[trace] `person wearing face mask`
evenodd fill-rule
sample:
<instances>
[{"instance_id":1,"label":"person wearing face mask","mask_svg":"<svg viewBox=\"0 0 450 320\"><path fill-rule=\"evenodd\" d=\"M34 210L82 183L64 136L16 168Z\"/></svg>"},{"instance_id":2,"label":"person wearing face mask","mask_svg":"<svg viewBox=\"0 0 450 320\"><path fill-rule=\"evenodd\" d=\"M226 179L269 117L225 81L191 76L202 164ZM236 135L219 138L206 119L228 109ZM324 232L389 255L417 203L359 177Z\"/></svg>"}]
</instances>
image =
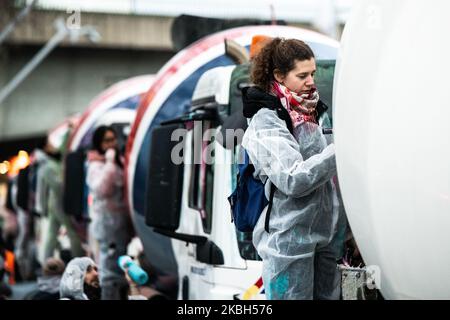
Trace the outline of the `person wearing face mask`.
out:
<instances>
[{"instance_id":1,"label":"person wearing face mask","mask_svg":"<svg viewBox=\"0 0 450 320\"><path fill-rule=\"evenodd\" d=\"M265 182L265 192L268 199L273 184L274 194L267 232L265 226L266 210L261 214L253 232L253 243L263 261L263 280L267 299L340 299L340 278L336 262L342 249L343 239L337 236L343 218L339 210L339 203L333 178L336 174L336 168L334 144L327 141L321 129L330 127L330 122L326 112L326 107L319 99L319 94L314 82L316 67L315 56L310 47L301 40L275 38L261 49L252 62L251 79L255 86L243 92L243 110L244 116L251 119L244 136L242 144L255 168L254 176Z\"/></svg>"},{"instance_id":2,"label":"person wearing face mask","mask_svg":"<svg viewBox=\"0 0 450 320\"><path fill-rule=\"evenodd\" d=\"M92 201L90 212L92 219L91 234L95 236L99 246L99 254L100 280L102 287L102 299L109 300L115 300L120 299L120 291L127 283L123 273L117 264L118 257L126 254L127 245L131 238L131 223L127 205L124 196L123 160L118 151L116 132L109 126L99 126L93 134L92 149L88 154L87 183Z\"/></svg>"}]
</instances>

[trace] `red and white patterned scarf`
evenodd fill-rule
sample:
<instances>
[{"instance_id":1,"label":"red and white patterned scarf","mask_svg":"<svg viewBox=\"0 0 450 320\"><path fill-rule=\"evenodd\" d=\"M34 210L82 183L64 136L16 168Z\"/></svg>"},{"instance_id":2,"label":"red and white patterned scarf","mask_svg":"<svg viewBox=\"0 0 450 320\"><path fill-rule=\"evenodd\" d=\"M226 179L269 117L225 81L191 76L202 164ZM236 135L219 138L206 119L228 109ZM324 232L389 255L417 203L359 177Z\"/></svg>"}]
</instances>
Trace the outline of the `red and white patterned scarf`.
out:
<instances>
[{"instance_id":1,"label":"red and white patterned scarf","mask_svg":"<svg viewBox=\"0 0 450 320\"><path fill-rule=\"evenodd\" d=\"M303 122L310 122L317 123L316 118L316 108L319 98L319 94L316 87L314 86L309 93L299 95L291 91L286 87L276 81L272 81L272 93L276 95L282 102L283 105L289 113L292 120L293 126L295 129L298 125ZM285 102L287 103L283 103L283 99Z\"/></svg>"}]
</instances>

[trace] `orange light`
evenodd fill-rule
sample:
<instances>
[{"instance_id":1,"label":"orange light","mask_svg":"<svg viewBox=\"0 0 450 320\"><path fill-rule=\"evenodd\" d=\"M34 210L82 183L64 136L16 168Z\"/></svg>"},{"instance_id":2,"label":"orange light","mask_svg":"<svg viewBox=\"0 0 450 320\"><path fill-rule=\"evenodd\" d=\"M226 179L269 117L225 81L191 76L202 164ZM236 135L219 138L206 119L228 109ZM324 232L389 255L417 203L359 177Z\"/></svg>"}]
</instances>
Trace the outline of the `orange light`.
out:
<instances>
[{"instance_id":1,"label":"orange light","mask_svg":"<svg viewBox=\"0 0 450 320\"><path fill-rule=\"evenodd\" d=\"M0 173L1 175L5 174L9 171L10 167L10 165L9 161L2 161L4 162L0 163Z\"/></svg>"},{"instance_id":2,"label":"orange light","mask_svg":"<svg viewBox=\"0 0 450 320\"><path fill-rule=\"evenodd\" d=\"M26 151L20 150L18 154L18 163L19 169L23 169L27 167L29 165L30 161L28 153Z\"/></svg>"},{"instance_id":3,"label":"orange light","mask_svg":"<svg viewBox=\"0 0 450 320\"><path fill-rule=\"evenodd\" d=\"M9 176L12 177L16 176L19 172L20 170L25 168L29 165L30 161L28 153L26 151L20 150L22 151L19 151L18 155L14 157L10 160L10 167L8 173Z\"/></svg>"}]
</instances>

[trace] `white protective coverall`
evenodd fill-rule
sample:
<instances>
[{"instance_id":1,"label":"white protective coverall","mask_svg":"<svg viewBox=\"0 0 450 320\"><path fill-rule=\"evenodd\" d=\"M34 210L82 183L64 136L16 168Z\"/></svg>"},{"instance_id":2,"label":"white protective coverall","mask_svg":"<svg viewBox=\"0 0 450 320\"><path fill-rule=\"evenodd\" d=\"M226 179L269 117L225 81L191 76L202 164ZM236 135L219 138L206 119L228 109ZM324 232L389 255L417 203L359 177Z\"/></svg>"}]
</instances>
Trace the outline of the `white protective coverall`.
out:
<instances>
[{"instance_id":1,"label":"white protective coverall","mask_svg":"<svg viewBox=\"0 0 450 320\"><path fill-rule=\"evenodd\" d=\"M255 168L255 177L259 177L264 182L268 178L277 188L274 196L269 225L269 234L264 230L266 208L261 215L253 233L253 242L263 262L263 280L267 299L340 299L340 278L336 262L342 249L343 232L337 232L342 220L335 186L332 179L336 174L336 167L334 145L327 142L320 125L309 122L301 122L294 130L294 136L290 133L284 120L280 119L274 109L262 108L252 118L243 138L242 146L246 149ZM266 198L270 193L270 183L265 183ZM326 112L318 124L328 119Z\"/></svg>"},{"instance_id":2,"label":"white protective coverall","mask_svg":"<svg viewBox=\"0 0 450 320\"><path fill-rule=\"evenodd\" d=\"M99 260L100 280L102 288L102 299L108 300L115 299L119 299L118 293L119 288L126 283L123 271L120 268L117 261L119 256L127 254L127 245L130 240L131 227L129 213L125 202L123 186L124 182L123 171L114 161L114 157L110 157L103 161L93 160L89 161L87 176L87 184L93 199L92 207L93 225L92 224L93 233L98 241L100 247Z\"/></svg>"},{"instance_id":3,"label":"white protective coverall","mask_svg":"<svg viewBox=\"0 0 450 320\"><path fill-rule=\"evenodd\" d=\"M89 300L87 296L84 292L84 280L87 270L89 266L95 266L95 262L91 259L87 257L73 258L68 264L64 272L60 282L60 296L61 300L73 299L74 300Z\"/></svg>"}]
</instances>

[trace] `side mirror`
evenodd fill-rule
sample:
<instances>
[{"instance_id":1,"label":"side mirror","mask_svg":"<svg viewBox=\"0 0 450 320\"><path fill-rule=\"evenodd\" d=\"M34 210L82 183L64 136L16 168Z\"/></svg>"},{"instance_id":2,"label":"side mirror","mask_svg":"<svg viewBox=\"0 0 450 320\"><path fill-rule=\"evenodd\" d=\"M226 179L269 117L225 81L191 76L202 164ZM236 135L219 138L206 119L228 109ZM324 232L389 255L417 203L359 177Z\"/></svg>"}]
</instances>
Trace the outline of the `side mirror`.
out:
<instances>
[{"instance_id":1,"label":"side mirror","mask_svg":"<svg viewBox=\"0 0 450 320\"><path fill-rule=\"evenodd\" d=\"M172 231L176 230L179 227L183 179L183 164L176 165L171 158L171 150L180 142L176 141L171 141L173 131L180 128L184 128L184 125L180 123L174 123L161 126L153 130L151 141L149 170L148 173L147 182L146 224L151 227Z\"/></svg>"},{"instance_id":2,"label":"side mirror","mask_svg":"<svg viewBox=\"0 0 450 320\"><path fill-rule=\"evenodd\" d=\"M222 251L213 241L209 240L205 237L201 236L184 234L155 228L154 231L165 236L189 243L196 244L196 259L201 262L213 265L224 265L224 259Z\"/></svg>"},{"instance_id":3,"label":"side mirror","mask_svg":"<svg viewBox=\"0 0 450 320\"><path fill-rule=\"evenodd\" d=\"M30 165L25 168L20 170L18 174L17 181L17 186L16 201L18 206L24 210L29 210L29 193L30 185L29 181L30 169Z\"/></svg>"},{"instance_id":4,"label":"side mirror","mask_svg":"<svg viewBox=\"0 0 450 320\"><path fill-rule=\"evenodd\" d=\"M223 265L224 263L224 259L223 254L221 250L213 241L208 240L201 244L197 244L196 251L196 257L198 261L209 264L214 265Z\"/></svg>"},{"instance_id":5,"label":"side mirror","mask_svg":"<svg viewBox=\"0 0 450 320\"><path fill-rule=\"evenodd\" d=\"M63 207L66 214L72 215L78 219L81 219L85 214L87 204L86 193L86 183L85 178L86 174L85 165L86 155L84 150L78 150L68 154L65 159L64 183L63 196Z\"/></svg>"}]
</instances>

